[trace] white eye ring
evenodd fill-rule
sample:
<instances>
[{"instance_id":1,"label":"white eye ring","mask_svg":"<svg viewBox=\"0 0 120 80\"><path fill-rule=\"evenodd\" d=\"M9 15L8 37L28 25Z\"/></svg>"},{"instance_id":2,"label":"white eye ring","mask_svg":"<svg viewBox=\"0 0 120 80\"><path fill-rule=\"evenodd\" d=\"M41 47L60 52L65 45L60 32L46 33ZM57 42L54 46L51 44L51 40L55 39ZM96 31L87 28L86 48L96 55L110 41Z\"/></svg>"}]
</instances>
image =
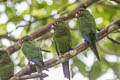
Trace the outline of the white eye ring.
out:
<instances>
[{"instance_id":1,"label":"white eye ring","mask_svg":"<svg viewBox=\"0 0 120 80\"><path fill-rule=\"evenodd\" d=\"M55 26L53 25L50 27L53 28Z\"/></svg>"},{"instance_id":2,"label":"white eye ring","mask_svg":"<svg viewBox=\"0 0 120 80\"><path fill-rule=\"evenodd\" d=\"M78 17L78 14L76 12L75 17Z\"/></svg>"}]
</instances>

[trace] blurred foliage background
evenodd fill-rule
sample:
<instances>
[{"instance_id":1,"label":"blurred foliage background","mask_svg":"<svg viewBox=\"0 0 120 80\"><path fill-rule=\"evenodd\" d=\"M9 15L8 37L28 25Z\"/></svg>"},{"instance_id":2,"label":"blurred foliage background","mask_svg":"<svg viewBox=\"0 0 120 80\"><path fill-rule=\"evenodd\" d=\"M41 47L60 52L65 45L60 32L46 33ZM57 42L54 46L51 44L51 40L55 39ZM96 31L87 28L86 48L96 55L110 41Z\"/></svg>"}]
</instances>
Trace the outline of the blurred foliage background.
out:
<instances>
[{"instance_id":1,"label":"blurred foliage background","mask_svg":"<svg viewBox=\"0 0 120 80\"><path fill-rule=\"evenodd\" d=\"M87 0L0 0L0 47L1 49L5 49L9 46L13 45L18 39L36 30L44 25L49 23L53 20L59 18L59 16L67 13L71 11L79 4ZM99 41L97 45L100 55L102 59L102 63L98 63L94 55L90 49L88 49L83 52L85 54L80 54L76 56L70 60L70 67L72 75L73 78L77 73L81 73L84 77L86 77L90 80L95 80L99 78L104 75L111 70L114 76L113 80L120 80L120 45L114 43L107 38L105 38L100 41ZM120 17L120 1L118 0L101 0L87 8L92 14L94 17L98 28L101 29L105 28L107 26L112 22ZM53 51L51 52L53 53L43 53L45 61L52 58L56 57L57 55L54 48L52 44L52 34L53 33L49 32L42 36L37 39L37 40L40 44L41 48L49 50ZM67 21L72 33L72 42L73 48L83 42L83 40L79 34L78 29L77 31L76 19L72 19ZM23 67L27 64L27 61L21 51L18 51L11 55L12 62L13 60L15 69L15 73L19 71L17 70ZM109 35L109 36L115 40L120 41L120 30L118 30L113 33Z\"/></svg>"}]
</instances>

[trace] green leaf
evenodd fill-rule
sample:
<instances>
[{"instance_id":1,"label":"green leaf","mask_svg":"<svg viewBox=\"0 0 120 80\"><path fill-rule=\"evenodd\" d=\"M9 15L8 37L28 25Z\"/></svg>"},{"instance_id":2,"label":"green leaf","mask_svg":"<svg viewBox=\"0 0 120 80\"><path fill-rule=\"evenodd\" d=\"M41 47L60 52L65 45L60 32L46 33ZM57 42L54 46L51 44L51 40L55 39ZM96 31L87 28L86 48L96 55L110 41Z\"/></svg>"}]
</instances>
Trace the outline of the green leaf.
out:
<instances>
[{"instance_id":1,"label":"green leaf","mask_svg":"<svg viewBox=\"0 0 120 80\"><path fill-rule=\"evenodd\" d=\"M72 71L75 66L78 67L80 73L81 73L86 76L87 76L87 72L85 68L86 67L84 63L83 63L76 57L75 57L71 60L73 60L73 64L71 66L72 76L74 76L76 74Z\"/></svg>"},{"instance_id":2,"label":"green leaf","mask_svg":"<svg viewBox=\"0 0 120 80\"><path fill-rule=\"evenodd\" d=\"M0 24L0 35L7 33L6 32L6 24Z\"/></svg>"},{"instance_id":3,"label":"green leaf","mask_svg":"<svg viewBox=\"0 0 120 80\"><path fill-rule=\"evenodd\" d=\"M118 62L116 63L110 64L112 68L117 76L118 79L120 79L120 63Z\"/></svg>"}]
</instances>

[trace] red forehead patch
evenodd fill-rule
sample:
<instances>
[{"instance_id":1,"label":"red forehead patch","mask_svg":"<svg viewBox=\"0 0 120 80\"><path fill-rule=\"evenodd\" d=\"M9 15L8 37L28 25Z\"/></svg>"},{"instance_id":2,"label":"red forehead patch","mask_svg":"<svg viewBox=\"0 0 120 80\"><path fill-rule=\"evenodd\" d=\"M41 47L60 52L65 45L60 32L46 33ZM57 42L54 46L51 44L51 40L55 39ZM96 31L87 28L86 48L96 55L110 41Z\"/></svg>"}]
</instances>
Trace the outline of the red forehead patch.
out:
<instances>
[{"instance_id":1,"label":"red forehead patch","mask_svg":"<svg viewBox=\"0 0 120 80\"><path fill-rule=\"evenodd\" d=\"M80 11L76 11L75 14L80 14Z\"/></svg>"},{"instance_id":2,"label":"red forehead patch","mask_svg":"<svg viewBox=\"0 0 120 80\"><path fill-rule=\"evenodd\" d=\"M50 25L54 25L55 23L56 22L51 22Z\"/></svg>"},{"instance_id":3,"label":"red forehead patch","mask_svg":"<svg viewBox=\"0 0 120 80\"><path fill-rule=\"evenodd\" d=\"M53 26L52 25L54 26L58 24L57 20L56 22L53 22L49 25Z\"/></svg>"}]
</instances>

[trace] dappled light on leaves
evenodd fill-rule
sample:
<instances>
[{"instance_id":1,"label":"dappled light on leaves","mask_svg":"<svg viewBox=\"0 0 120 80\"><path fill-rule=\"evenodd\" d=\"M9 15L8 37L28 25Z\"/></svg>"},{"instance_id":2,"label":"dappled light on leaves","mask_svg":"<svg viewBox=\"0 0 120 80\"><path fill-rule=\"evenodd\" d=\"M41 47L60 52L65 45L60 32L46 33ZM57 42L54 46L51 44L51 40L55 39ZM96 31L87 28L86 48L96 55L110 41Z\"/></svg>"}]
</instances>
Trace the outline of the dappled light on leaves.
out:
<instances>
[{"instance_id":1,"label":"dappled light on leaves","mask_svg":"<svg viewBox=\"0 0 120 80\"><path fill-rule=\"evenodd\" d=\"M44 70L42 71L50 75L43 80L62 80L65 78L64 77L61 65L55 65L59 63L60 63L68 58L70 59L69 62L71 78L71 80L98 80L111 79L115 80L120 79L120 43L119 45L120 39L120 28L115 28L114 26L109 28L106 28L110 26L111 26L114 21L120 22L120 21L116 21L120 18L120 1L118 0L64 0L13 0L0 0L0 49L6 49L11 56L11 58L7 55L0 56L0 63L4 62L4 59L8 58L10 62L11 61L14 61L10 63L12 64L7 66L4 63L4 66L0 67L0 71L1 69L3 72L4 67L6 67L8 69L9 66L12 66L12 70L13 68L13 63L14 63L14 75L24 75L35 71L34 66L34 64L32 69L29 68L27 58L25 57L20 49L20 45L17 44L17 41L26 35L31 35L38 42L40 47L43 49L51 51L52 52L42 52L43 57L46 65L44 66L50 71L48 72ZM88 48L88 44L83 42L85 41L84 40L80 34L78 30L77 20L74 16L74 13L80 8L84 8L82 7L87 8L87 10L91 13L95 20L97 27L98 31L96 32L99 33L100 31L99 37L103 40L97 42L97 48L101 57L101 63L98 62L92 51ZM58 57L58 56L54 47L53 40L53 35L55 31L51 31L50 23L55 21L56 19L59 20L65 21L67 25L68 25L71 32L72 42L72 46L70 46L74 49L75 47L75 52L73 51L63 56ZM1 75L1 71L0 72L0 80L2 79ZM116 24L120 27L119 23ZM104 34L101 33L102 29ZM17 72L22 71L25 73L20 72L20 73ZM4 56L8 56L3 59ZM104 40L102 38L105 36ZM79 54L76 52L80 52ZM27 72L26 70L28 70L28 73ZM108 31L111 30L110 32ZM81 45L83 46L78 46ZM77 53L78 55L75 54ZM36 79L31 79L34 80Z\"/></svg>"}]
</instances>

